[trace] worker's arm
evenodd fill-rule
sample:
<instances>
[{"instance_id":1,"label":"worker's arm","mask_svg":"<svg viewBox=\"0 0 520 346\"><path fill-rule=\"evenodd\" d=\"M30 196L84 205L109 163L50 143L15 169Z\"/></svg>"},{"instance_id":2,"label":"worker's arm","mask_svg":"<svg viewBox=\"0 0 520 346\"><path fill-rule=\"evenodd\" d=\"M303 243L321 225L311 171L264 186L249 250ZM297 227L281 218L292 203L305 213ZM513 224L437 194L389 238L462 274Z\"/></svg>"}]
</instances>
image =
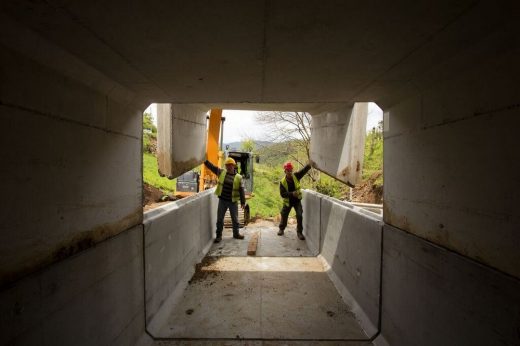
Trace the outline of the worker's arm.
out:
<instances>
[{"instance_id":1,"label":"worker's arm","mask_svg":"<svg viewBox=\"0 0 520 346\"><path fill-rule=\"evenodd\" d=\"M278 185L280 186L279 191L280 189L280 194L282 198L289 198L292 193L289 193L281 183Z\"/></svg>"},{"instance_id":2,"label":"worker's arm","mask_svg":"<svg viewBox=\"0 0 520 346\"><path fill-rule=\"evenodd\" d=\"M311 166L312 165L308 164L307 165L303 167L300 171L294 173L294 174L299 181L311 168Z\"/></svg>"},{"instance_id":3,"label":"worker's arm","mask_svg":"<svg viewBox=\"0 0 520 346\"><path fill-rule=\"evenodd\" d=\"M205 159L204 163L207 168L211 171L218 176L220 175L221 171L221 169L220 169L211 163L210 161L206 160Z\"/></svg>"}]
</instances>

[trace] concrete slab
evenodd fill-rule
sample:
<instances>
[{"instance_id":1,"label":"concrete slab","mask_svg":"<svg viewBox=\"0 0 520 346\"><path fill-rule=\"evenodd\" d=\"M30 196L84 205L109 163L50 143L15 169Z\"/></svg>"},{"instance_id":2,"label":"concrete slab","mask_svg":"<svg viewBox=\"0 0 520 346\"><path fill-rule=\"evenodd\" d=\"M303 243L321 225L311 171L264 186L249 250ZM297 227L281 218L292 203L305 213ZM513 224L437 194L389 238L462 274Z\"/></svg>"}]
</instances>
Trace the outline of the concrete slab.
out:
<instances>
[{"instance_id":1,"label":"concrete slab","mask_svg":"<svg viewBox=\"0 0 520 346\"><path fill-rule=\"evenodd\" d=\"M316 258L230 257L206 257L197 269L182 297L178 299L167 321L155 337L166 338L196 338L308 339L317 340L322 339L362 339L366 337L350 309L344 302L328 278L320 261Z\"/></svg>"},{"instance_id":2,"label":"concrete slab","mask_svg":"<svg viewBox=\"0 0 520 346\"><path fill-rule=\"evenodd\" d=\"M208 191L165 205L146 213L144 219L145 238L146 292L146 300L147 304L146 315L149 330L156 330L155 318L162 322L162 317L156 317L162 314L163 309L167 309L172 296L187 280L193 271L193 265L203 257L210 240L208 232L204 230L202 222L207 223L212 210L201 210L201 207L209 207L211 199L213 198L212 191Z\"/></svg>"},{"instance_id":3,"label":"concrete slab","mask_svg":"<svg viewBox=\"0 0 520 346\"><path fill-rule=\"evenodd\" d=\"M321 220L321 197L322 195L310 190L304 190L302 204L304 216L303 220L304 232L309 249L316 255L320 254L321 242L320 224Z\"/></svg>"},{"instance_id":4,"label":"concrete slab","mask_svg":"<svg viewBox=\"0 0 520 346\"><path fill-rule=\"evenodd\" d=\"M224 229L221 242L216 244L212 245L207 255L208 256L247 256L247 252L248 244L252 236L253 232L249 227L245 227L240 229L240 233L246 237L242 240L233 238L232 229ZM213 234L215 232L213 229Z\"/></svg>"},{"instance_id":5,"label":"concrete slab","mask_svg":"<svg viewBox=\"0 0 520 346\"><path fill-rule=\"evenodd\" d=\"M7 289L0 292L0 345L135 345L137 341L144 333L144 312L143 289L142 226L137 226L88 250L82 252L21 280Z\"/></svg>"},{"instance_id":6,"label":"concrete slab","mask_svg":"<svg viewBox=\"0 0 520 346\"><path fill-rule=\"evenodd\" d=\"M321 255L331 268L331 276L338 289L347 300L351 300L355 312L367 333L372 336L376 333L379 317L380 278L382 229L382 223L379 217L371 212L369 216L358 208L344 204L334 199L323 197L321 203L322 217L321 221L323 245Z\"/></svg>"},{"instance_id":7,"label":"concrete slab","mask_svg":"<svg viewBox=\"0 0 520 346\"><path fill-rule=\"evenodd\" d=\"M385 225L384 230L383 274L382 335L390 345L520 345L519 327L520 323L520 282L516 279L491 269L396 228Z\"/></svg>"},{"instance_id":8,"label":"concrete slab","mask_svg":"<svg viewBox=\"0 0 520 346\"><path fill-rule=\"evenodd\" d=\"M165 175L171 179L177 177L202 163L206 154L206 113L209 109L209 106L158 104L157 109L157 153L159 173Z\"/></svg>"},{"instance_id":9,"label":"concrete slab","mask_svg":"<svg viewBox=\"0 0 520 346\"><path fill-rule=\"evenodd\" d=\"M305 257L314 256L313 252L308 249L306 242L298 239L296 233L296 228L292 225L287 227L283 236L277 236L278 227L273 225L271 221L263 221L251 224L241 229L240 232L245 236L244 240L239 240L232 238L232 233L231 229L224 229L223 238L221 242L212 246L207 256L247 256L248 244L254 234L259 233L258 244L256 254L257 257Z\"/></svg>"},{"instance_id":10,"label":"concrete slab","mask_svg":"<svg viewBox=\"0 0 520 346\"><path fill-rule=\"evenodd\" d=\"M364 147L366 132L366 128L368 109L368 103L357 103L352 107L343 106L334 111L329 111L318 113L312 113L312 137L310 145L310 158L317 163L317 168L341 181L353 186L360 182L364 157Z\"/></svg>"},{"instance_id":11,"label":"concrete slab","mask_svg":"<svg viewBox=\"0 0 520 346\"><path fill-rule=\"evenodd\" d=\"M261 227L261 236L257 252L257 256L263 256L267 257L270 256L274 257L278 256L291 257L311 257L316 255L308 248L306 241L298 240L295 226L289 226L286 228L283 236L277 236L278 227L269 226L271 227Z\"/></svg>"}]
</instances>

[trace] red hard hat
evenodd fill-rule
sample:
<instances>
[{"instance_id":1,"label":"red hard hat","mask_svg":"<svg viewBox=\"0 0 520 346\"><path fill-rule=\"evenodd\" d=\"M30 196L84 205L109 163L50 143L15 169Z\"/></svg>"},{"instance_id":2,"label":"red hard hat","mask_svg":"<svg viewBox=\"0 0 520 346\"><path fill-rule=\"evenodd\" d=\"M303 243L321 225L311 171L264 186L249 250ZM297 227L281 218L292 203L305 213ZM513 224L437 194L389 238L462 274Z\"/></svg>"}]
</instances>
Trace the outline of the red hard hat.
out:
<instances>
[{"instance_id":1,"label":"red hard hat","mask_svg":"<svg viewBox=\"0 0 520 346\"><path fill-rule=\"evenodd\" d=\"M291 162L286 162L283 166L284 170L292 170L293 168L293 166Z\"/></svg>"}]
</instances>

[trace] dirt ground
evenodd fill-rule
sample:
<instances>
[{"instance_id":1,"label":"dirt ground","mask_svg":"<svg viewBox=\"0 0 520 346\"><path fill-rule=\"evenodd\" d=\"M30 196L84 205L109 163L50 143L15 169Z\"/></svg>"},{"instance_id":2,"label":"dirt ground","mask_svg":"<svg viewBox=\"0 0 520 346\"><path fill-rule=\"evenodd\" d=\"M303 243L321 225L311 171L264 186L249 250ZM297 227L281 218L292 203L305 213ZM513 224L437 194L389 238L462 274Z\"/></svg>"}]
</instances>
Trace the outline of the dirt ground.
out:
<instances>
[{"instance_id":1,"label":"dirt ground","mask_svg":"<svg viewBox=\"0 0 520 346\"><path fill-rule=\"evenodd\" d=\"M143 183L143 191L144 193L143 206L151 204L156 202L160 202L161 197L163 196L163 192L160 190L152 186L145 183Z\"/></svg>"},{"instance_id":2,"label":"dirt ground","mask_svg":"<svg viewBox=\"0 0 520 346\"><path fill-rule=\"evenodd\" d=\"M382 204L383 194L383 186L375 184L376 179L381 178L382 172L375 172L368 180L359 186L353 189L352 197L354 202L367 203L378 204Z\"/></svg>"},{"instance_id":3,"label":"dirt ground","mask_svg":"<svg viewBox=\"0 0 520 346\"><path fill-rule=\"evenodd\" d=\"M175 199L171 196L167 196L166 200L164 202L163 197L166 195L162 191L150 185L143 183L143 193L144 197L143 202L143 206L144 212L158 207Z\"/></svg>"}]
</instances>

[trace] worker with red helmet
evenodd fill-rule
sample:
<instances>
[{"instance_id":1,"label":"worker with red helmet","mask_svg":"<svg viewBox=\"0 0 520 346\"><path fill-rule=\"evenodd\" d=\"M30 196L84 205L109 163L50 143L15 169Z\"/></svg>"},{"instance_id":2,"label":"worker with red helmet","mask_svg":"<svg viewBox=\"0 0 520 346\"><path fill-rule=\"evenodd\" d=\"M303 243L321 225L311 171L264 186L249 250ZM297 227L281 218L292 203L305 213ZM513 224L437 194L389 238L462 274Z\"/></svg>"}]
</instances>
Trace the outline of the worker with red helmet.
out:
<instances>
[{"instance_id":1,"label":"worker with red helmet","mask_svg":"<svg viewBox=\"0 0 520 346\"><path fill-rule=\"evenodd\" d=\"M302 195L300 183L301 178L311 169L311 164L308 164L298 171L293 174L293 166L291 162L286 162L283 166L285 175L280 182L280 194L283 200L283 206L281 210L281 218L278 235L282 236L287 225L288 216L292 208L295 209L297 220L297 235L300 240L305 240L303 233L303 209L301 203Z\"/></svg>"}]
</instances>

